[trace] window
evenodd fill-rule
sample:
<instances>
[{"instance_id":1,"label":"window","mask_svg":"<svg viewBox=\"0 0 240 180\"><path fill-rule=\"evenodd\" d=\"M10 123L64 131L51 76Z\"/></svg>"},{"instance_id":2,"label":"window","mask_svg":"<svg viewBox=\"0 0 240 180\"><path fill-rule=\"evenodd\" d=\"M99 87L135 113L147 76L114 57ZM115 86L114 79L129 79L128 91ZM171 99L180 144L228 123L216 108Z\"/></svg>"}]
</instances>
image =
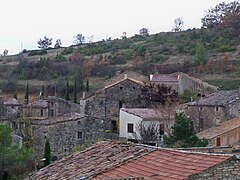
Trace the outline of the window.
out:
<instances>
[{"instance_id":1,"label":"window","mask_svg":"<svg viewBox=\"0 0 240 180\"><path fill-rule=\"evenodd\" d=\"M120 86L119 89L122 90L123 88L123 86Z\"/></svg>"},{"instance_id":2,"label":"window","mask_svg":"<svg viewBox=\"0 0 240 180\"><path fill-rule=\"evenodd\" d=\"M204 124L204 120L205 119L201 118L199 120L199 130L202 131L203 129Z\"/></svg>"},{"instance_id":3,"label":"window","mask_svg":"<svg viewBox=\"0 0 240 180\"><path fill-rule=\"evenodd\" d=\"M77 132L77 139L82 139L83 137L83 133L81 132Z\"/></svg>"},{"instance_id":4,"label":"window","mask_svg":"<svg viewBox=\"0 0 240 180\"><path fill-rule=\"evenodd\" d=\"M81 121L78 121L77 124L80 125L81 125Z\"/></svg>"},{"instance_id":5,"label":"window","mask_svg":"<svg viewBox=\"0 0 240 180\"><path fill-rule=\"evenodd\" d=\"M50 109L49 116L54 116L54 110L52 109Z\"/></svg>"},{"instance_id":6,"label":"window","mask_svg":"<svg viewBox=\"0 0 240 180\"><path fill-rule=\"evenodd\" d=\"M216 142L216 146L221 146L221 138L219 137L217 137Z\"/></svg>"},{"instance_id":7,"label":"window","mask_svg":"<svg viewBox=\"0 0 240 180\"><path fill-rule=\"evenodd\" d=\"M217 105L215 108L215 111L219 111L219 107Z\"/></svg>"},{"instance_id":8,"label":"window","mask_svg":"<svg viewBox=\"0 0 240 180\"><path fill-rule=\"evenodd\" d=\"M133 129L133 124L132 123L128 123L127 126L127 132L129 133L133 133L134 132Z\"/></svg>"},{"instance_id":9,"label":"window","mask_svg":"<svg viewBox=\"0 0 240 180\"><path fill-rule=\"evenodd\" d=\"M119 101L119 108L120 110L123 106L123 102L121 101Z\"/></svg>"},{"instance_id":10,"label":"window","mask_svg":"<svg viewBox=\"0 0 240 180\"><path fill-rule=\"evenodd\" d=\"M43 116L43 110L41 108L40 115L41 116Z\"/></svg>"},{"instance_id":11,"label":"window","mask_svg":"<svg viewBox=\"0 0 240 180\"><path fill-rule=\"evenodd\" d=\"M200 111L203 111L203 107L200 107Z\"/></svg>"},{"instance_id":12,"label":"window","mask_svg":"<svg viewBox=\"0 0 240 180\"><path fill-rule=\"evenodd\" d=\"M160 124L159 129L159 131L160 135L164 135L164 124Z\"/></svg>"},{"instance_id":13,"label":"window","mask_svg":"<svg viewBox=\"0 0 240 180\"><path fill-rule=\"evenodd\" d=\"M132 90L135 90L137 88L134 86L133 85Z\"/></svg>"},{"instance_id":14,"label":"window","mask_svg":"<svg viewBox=\"0 0 240 180\"><path fill-rule=\"evenodd\" d=\"M112 122L111 120L111 130L114 132L118 131L117 130L117 121L113 120Z\"/></svg>"}]
</instances>

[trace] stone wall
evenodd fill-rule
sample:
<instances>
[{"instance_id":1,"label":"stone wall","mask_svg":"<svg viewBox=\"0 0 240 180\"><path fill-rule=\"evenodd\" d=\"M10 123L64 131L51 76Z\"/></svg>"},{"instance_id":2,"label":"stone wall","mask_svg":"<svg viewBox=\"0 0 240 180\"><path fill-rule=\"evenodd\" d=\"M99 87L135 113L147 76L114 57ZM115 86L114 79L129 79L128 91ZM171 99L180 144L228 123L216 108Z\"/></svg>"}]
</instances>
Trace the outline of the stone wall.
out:
<instances>
[{"instance_id":1,"label":"stone wall","mask_svg":"<svg viewBox=\"0 0 240 180\"><path fill-rule=\"evenodd\" d=\"M188 179L193 180L210 180L214 179L229 180L227 179L235 180L239 179L240 175L240 160L238 159L234 156L234 157L224 162L205 171L199 174L189 177Z\"/></svg>"}]
</instances>

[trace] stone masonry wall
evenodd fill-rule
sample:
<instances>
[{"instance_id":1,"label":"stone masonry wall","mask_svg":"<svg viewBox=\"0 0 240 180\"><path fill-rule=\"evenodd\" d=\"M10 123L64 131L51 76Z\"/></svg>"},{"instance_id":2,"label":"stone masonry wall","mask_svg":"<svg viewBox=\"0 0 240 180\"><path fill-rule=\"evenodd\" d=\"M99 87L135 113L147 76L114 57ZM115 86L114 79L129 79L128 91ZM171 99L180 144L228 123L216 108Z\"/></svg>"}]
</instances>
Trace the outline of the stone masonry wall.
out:
<instances>
[{"instance_id":1,"label":"stone masonry wall","mask_svg":"<svg viewBox=\"0 0 240 180\"><path fill-rule=\"evenodd\" d=\"M235 156L229 160L226 161L203 172L199 174L195 175L192 176L187 179L191 180L210 180L214 179L223 180L235 180L239 179L240 175L240 160L238 159Z\"/></svg>"}]
</instances>

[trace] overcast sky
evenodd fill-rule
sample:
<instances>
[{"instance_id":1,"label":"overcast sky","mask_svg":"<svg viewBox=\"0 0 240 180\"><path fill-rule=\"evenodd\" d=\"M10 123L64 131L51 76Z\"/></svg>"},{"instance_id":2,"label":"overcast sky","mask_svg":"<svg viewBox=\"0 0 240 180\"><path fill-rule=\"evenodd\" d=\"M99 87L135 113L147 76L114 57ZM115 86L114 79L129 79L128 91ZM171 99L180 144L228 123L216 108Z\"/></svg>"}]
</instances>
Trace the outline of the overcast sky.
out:
<instances>
[{"instance_id":1,"label":"overcast sky","mask_svg":"<svg viewBox=\"0 0 240 180\"><path fill-rule=\"evenodd\" d=\"M182 17L184 22L184 29L197 28L201 28L201 18L204 17L204 12L225 0L3 0L1 1L0 20L1 24L0 31L0 55L5 49L9 50L9 54L14 54L18 53L23 49L31 50L32 49L37 49L37 41L45 36L53 38L53 45L58 38L62 40L62 46L68 46L73 44L73 38L76 34L81 33L86 37L93 36L93 42L111 37L114 39L120 37L125 30L128 37L138 34L140 29L144 27L148 28L151 34L162 32L171 31L174 25L174 19ZM233 2L229 0L224 1L227 2Z\"/></svg>"}]
</instances>

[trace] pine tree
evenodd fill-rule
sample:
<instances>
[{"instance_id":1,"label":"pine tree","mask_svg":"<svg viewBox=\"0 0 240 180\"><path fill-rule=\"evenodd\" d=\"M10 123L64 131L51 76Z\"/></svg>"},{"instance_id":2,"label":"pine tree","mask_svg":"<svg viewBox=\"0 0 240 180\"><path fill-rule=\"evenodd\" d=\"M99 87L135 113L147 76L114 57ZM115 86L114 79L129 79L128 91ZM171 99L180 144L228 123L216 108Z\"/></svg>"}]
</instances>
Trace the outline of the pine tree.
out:
<instances>
[{"instance_id":1,"label":"pine tree","mask_svg":"<svg viewBox=\"0 0 240 180\"><path fill-rule=\"evenodd\" d=\"M69 83L67 79L66 87L66 91L65 98L66 100L70 100L69 93Z\"/></svg>"},{"instance_id":2,"label":"pine tree","mask_svg":"<svg viewBox=\"0 0 240 180\"><path fill-rule=\"evenodd\" d=\"M75 77L74 84L74 103L77 103L77 81Z\"/></svg>"},{"instance_id":3,"label":"pine tree","mask_svg":"<svg viewBox=\"0 0 240 180\"><path fill-rule=\"evenodd\" d=\"M25 89L25 104L28 104L29 102L29 87L28 82Z\"/></svg>"},{"instance_id":4,"label":"pine tree","mask_svg":"<svg viewBox=\"0 0 240 180\"><path fill-rule=\"evenodd\" d=\"M207 144L207 140L200 140L196 135L191 125L191 121L185 117L184 113L179 113L181 114L176 115L175 122L172 128L172 135L171 135L168 137L164 136L164 143L172 147L205 147Z\"/></svg>"},{"instance_id":5,"label":"pine tree","mask_svg":"<svg viewBox=\"0 0 240 180\"><path fill-rule=\"evenodd\" d=\"M51 160L51 153L50 144L48 140L47 140L45 144L44 155L45 160L44 161L44 166L46 166L50 164Z\"/></svg>"}]
</instances>

